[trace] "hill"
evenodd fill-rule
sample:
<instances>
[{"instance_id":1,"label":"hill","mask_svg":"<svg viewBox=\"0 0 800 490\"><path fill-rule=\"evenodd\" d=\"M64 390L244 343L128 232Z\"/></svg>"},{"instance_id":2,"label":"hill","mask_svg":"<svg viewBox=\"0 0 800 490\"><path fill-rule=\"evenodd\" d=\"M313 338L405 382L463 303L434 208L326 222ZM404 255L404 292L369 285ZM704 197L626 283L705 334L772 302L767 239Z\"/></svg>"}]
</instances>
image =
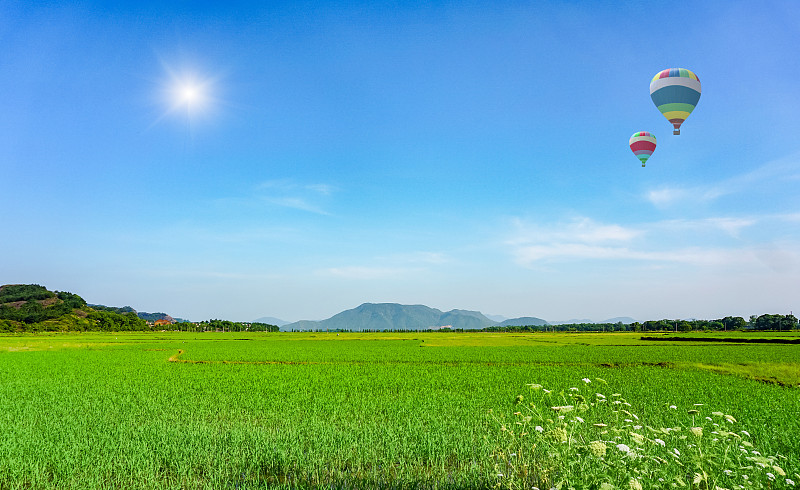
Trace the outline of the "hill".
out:
<instances>
[{"instance_id":1,"label":"hill","mask_svg":"<svg viewBox=\"0 0 800 490\"><path fill-rule=\"evenodd\" d=\"M521 317L517 318L505 320L497 325L503 327L512 326L542 326L549 325L549 323L541 318L533 317Z\"/></svg>"},{"instance_id":2,"label":"hill","mask_svg":"<svg viewBox=\"0 0 800 490\"><path fill-rule=\"evenodd\" d=\"M279 327L281 327L290 323L292 323L273 317L262 317L255 320L254 319L254 323L263 323L272 325L276 325Z\"/></svg>"},{"instance_id":3,"label":"hill","mask_svg":"<svg viewBox=\"0 0 800 490\"><path fill-rule=\"evenodd\" d=\"M114 307L102 305L89 304L90 307L99 311L108 311L121 314L132 312L136 314L140 318L151 323L160 320L166 320L172 323L181 323L188 322L190 321L180 318L174 318L165 313L158 313L138 312L130 306L118 307ZM265 324L269 322L261 322Z\"/></svg>"},{"instance_id":4,"label":"hill","mask_svg":"<svg viewBox=\"0 0 800 490\"><path fill-rule=\"evenodd\" d=\"M455 309L447 312L421 305L404 305L393 303L365 303L357 307L339 313L328 319L319 321L301 321L284 325L281 330L349 330L353 331L376 330L420 330L445 326L449 326L455 329L479 329L497 324L479 312Z\"/></svg>"},{"instance_id":5,"label":"hill","mask_svg":"<svg viewBox=\"0 0 800 490\"><path fill-rule=\"evenodd\" d=\"M22 284L0 286L0 331L11 332L66 331L91 331L95 330L108 331L143 330L147 327L146 322L138 318L134 311L120 312L95 309L88 305L84 299L76 294L63 291L49 291L44 287L36 284L20 285Z\"/></svg>"}]
</instances>

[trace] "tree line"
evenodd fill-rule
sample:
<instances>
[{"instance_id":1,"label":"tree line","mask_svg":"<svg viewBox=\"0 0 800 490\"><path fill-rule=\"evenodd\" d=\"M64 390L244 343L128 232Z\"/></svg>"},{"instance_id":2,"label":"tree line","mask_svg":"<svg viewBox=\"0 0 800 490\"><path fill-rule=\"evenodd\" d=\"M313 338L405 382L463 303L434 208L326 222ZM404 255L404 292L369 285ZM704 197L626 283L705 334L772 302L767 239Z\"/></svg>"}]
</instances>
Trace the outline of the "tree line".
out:
<instances>
[{"instance_id":1,"label":"tree line","mask_svg":"<svg viewBox=\"0 0 800 490\"><path fill-rule=\"evenodd\" d=\"M633 322L629 324L618 323L583 323L552 325L493 326L481 330L491 332L563 332L574 331L585 332L590 331L595 332L632 331L636 332L661 331L686 332L697 331L731 331L752 330L763 331L774 330L778 331L798 329L798 319L792 314L787 315L773 314L764 314L759 316L754 315L750 316L749 321L741 317L728 316L722 319L708 320L673 320L667 319L641 322Z\"/></svg>"},{"instance_id":2,"label":"tree line","mask_svg":"<svg viewBox=\"0 0 800 490\"><path fill-rule=\"evenodd\" d=\"M275 325L257 322L235 322L227 320L213 319L197 322L179 322L152 327L154 330L175 331L208 332L279 332L279 327Z\"/></svg>"}]
</instances>

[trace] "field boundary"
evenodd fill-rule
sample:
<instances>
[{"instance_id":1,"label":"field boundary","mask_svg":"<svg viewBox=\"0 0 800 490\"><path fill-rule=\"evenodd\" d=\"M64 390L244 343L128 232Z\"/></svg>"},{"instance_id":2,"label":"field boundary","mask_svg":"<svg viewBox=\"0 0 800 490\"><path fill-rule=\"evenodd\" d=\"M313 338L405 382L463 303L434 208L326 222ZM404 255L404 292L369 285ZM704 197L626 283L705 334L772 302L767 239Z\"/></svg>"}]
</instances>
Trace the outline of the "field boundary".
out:
<instances>
[{"instance_id":1,"label":"field boundary","mask_svg":"<svg viewBox=\"0 0 800 490\"><path fill-rule=\"evenodd\" d=\"M262 365L301 365L324 364L326 363L303 361L239 361L217 360L198 360L182 359L178 358L185 352L183 350L179 349L177 353L168 358L168 362L198 364L239 364Z\"/></svg>"},{"instance_id":2,"label":"field boundary","mask_svg":"<svg viewBox=\"0 0 800 490\"><path fill-rule=\"evenodd\" d=\"M756 343L779 344L800 344L800 339L756 338L742 338L726 337L722 338L706 337L641 337L640 340L645 341L666 341L689 342L736 343Z\"/></svg>"}]
</instances>

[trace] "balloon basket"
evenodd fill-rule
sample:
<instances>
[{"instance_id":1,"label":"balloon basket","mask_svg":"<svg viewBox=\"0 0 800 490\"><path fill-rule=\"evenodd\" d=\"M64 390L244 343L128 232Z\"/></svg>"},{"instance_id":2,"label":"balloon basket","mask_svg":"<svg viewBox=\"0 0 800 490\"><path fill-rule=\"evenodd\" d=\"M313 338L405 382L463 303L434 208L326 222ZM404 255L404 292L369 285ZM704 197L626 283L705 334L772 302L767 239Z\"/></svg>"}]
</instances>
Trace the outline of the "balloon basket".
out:
<instances>
[{"instance_id":1,"label":"balloon basket","mask_svg":"<svg viewBox=\"0 0 800 490\"><path fill-rule=\"evenodd\" d=\"M673 131L673 135L680 135L680 129L676 129Z\"/></svg>"}]
</instances>

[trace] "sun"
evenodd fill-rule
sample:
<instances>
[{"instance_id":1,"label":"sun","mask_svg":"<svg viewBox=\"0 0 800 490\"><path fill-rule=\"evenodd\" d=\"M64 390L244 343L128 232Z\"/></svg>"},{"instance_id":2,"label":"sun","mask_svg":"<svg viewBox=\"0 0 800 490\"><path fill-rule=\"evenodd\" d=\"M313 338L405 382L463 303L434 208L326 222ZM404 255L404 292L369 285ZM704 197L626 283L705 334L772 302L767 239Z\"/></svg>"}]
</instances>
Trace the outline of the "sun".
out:
<instances>
[{"instance_id":1,"label":"sun","mask_svg":"<svg viewBox=\"0 0 800 490\"><path fill-rule=\"evenodd\" d=\"M161 107L161 112L149 127L157 125L164 121L171 120L175 123L187 127L191 132L215 119L221 102L219 94L219 75L215 76L200 68L186 64L180 65L170 64L161 59L161 64L165 75L154 81L158 89L154 92L156 105Z\"/></svg>"},{"instance_id":2,"label":"sun","mask_svg":"<svg viewBox=\"0 0 800 490\"><path fill-rule=\"evenodd\" d=\"M196 115L206 109L207 109L210 101L210 90L209 83L192 79L178 79L172 81L171 93L172 105L172 110L178 111L185 110L190 115Z\"/></svg>"},{"instance_id":3,"label":"sun","mask_svg":"<svg viewBox=\"0 0 800 490\"><path fill-rule=\"evenodd\" d=\"M202 95L200 88L198 86L191 84L187 84L179 87L179 102L184 104L190 105L197 102L201 99Z\"/></svg>"}]
</instances>

